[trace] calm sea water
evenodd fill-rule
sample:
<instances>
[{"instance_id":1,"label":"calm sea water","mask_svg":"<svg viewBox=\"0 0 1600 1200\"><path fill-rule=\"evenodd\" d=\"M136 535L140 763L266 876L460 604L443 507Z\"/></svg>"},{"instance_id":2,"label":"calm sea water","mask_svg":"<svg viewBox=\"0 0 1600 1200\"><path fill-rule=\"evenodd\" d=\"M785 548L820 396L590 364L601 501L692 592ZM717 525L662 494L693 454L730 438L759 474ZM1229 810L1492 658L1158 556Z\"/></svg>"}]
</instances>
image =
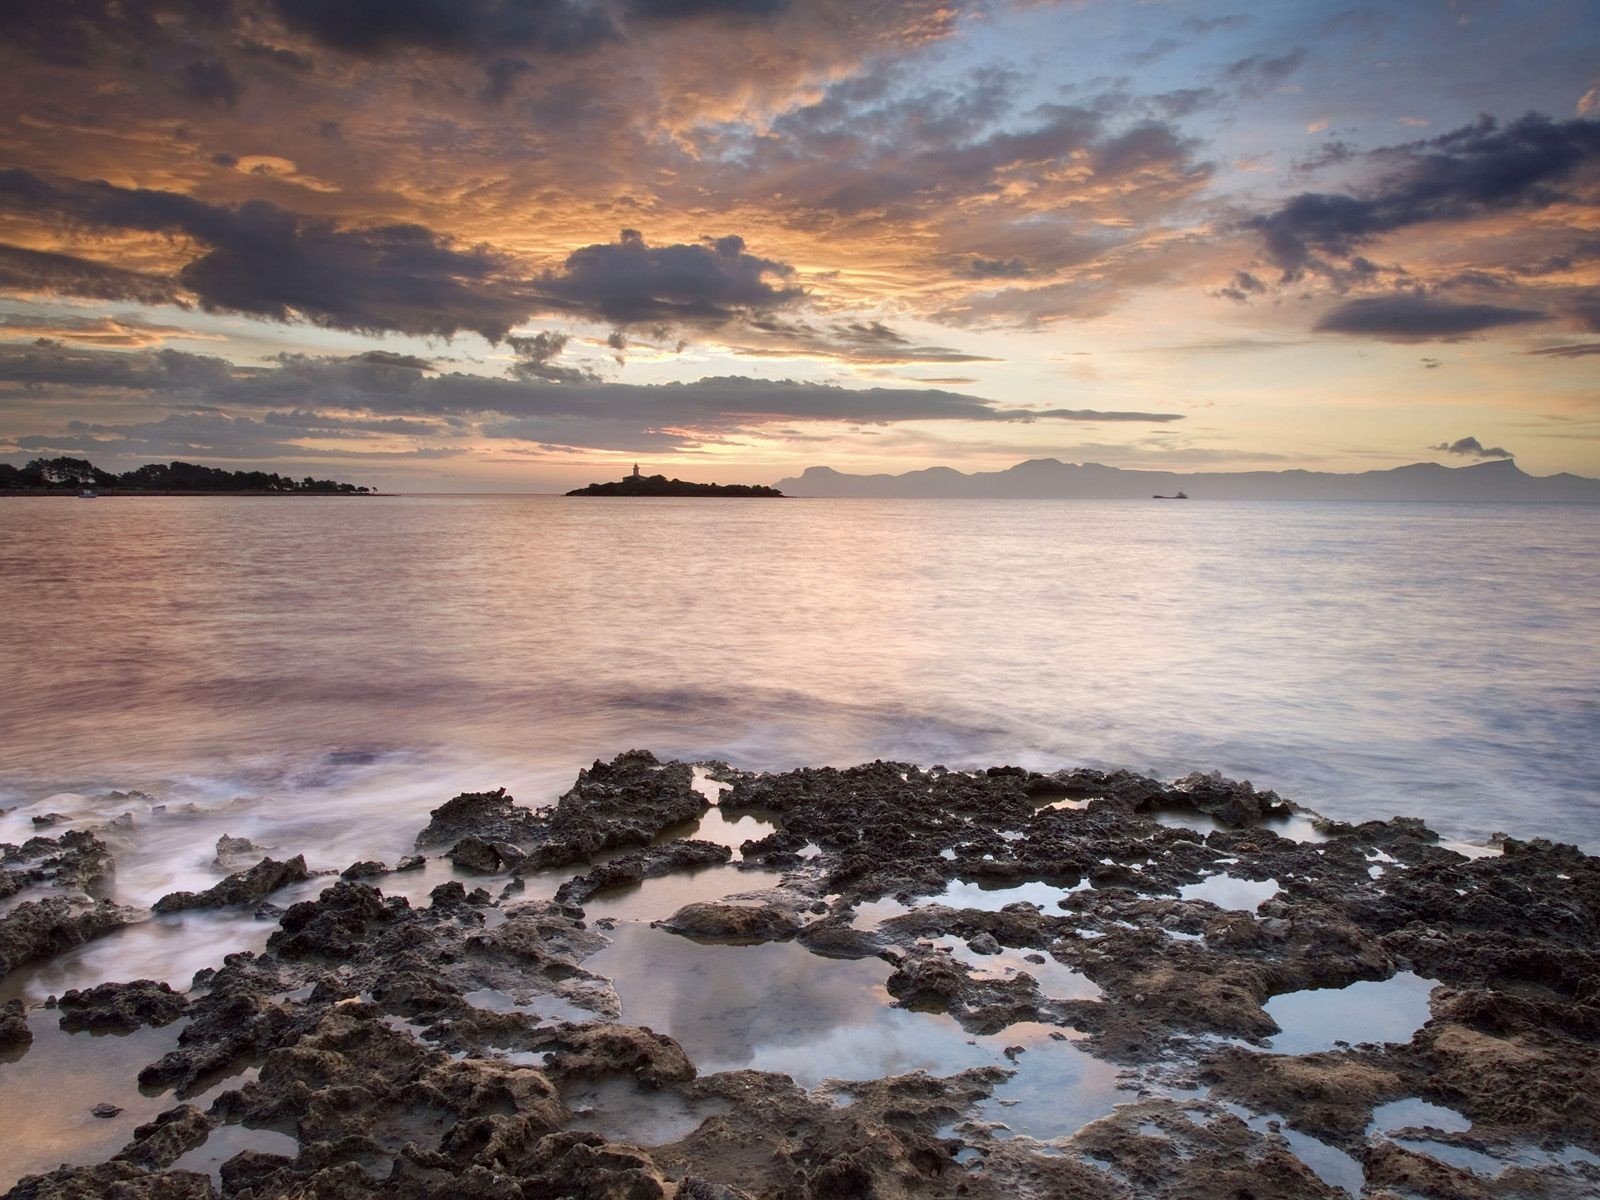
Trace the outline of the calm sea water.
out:
<instances>
[{"instance_id":1,"label":"calm sea water","mask_svg":"<svg viewBox=\"0 0 1600 1200\"><path fill-rule=\"evenodd\" d=\"M133 901L216 878L207 863L218 832L251 836L329 866L402 852L430 809L459 790L508 785L525 802L552 800L585 762L632 747L759 768L897 758L951 765L1123 765L1167 776L1215 767L1344 819L1418 813L1449 837L1476 841L1496 830L1600 844L1600 509L1520 506L799 500L775 503L498 497L406 497L365 500L204 498L0 501L0 662L0 808L0 841L26 836L31 813L78 810L103 790L136 788L204 812L139 833L122 861L119 889Z\"/></svg>"}]
</instances>

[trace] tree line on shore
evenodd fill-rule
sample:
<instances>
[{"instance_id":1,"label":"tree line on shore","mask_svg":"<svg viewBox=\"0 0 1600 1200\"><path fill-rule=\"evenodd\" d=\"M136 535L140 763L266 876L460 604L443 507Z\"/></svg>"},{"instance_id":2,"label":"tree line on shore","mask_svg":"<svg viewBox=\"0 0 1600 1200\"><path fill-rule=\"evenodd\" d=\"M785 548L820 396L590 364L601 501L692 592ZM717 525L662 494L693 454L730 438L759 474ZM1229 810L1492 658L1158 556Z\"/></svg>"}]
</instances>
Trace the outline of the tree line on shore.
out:
<instances>
[{"instance_id":1,"label":"tree line on shore","mask_svg":"<svg viewBox=\"0 0 1600 1200\"><path fill-rule=\"evenodd\" d=\"M329 480L318 480L309 476L299 479L264 471L235 471L178 461L148 464L120 474L101 470L85 459L68 457L37 458L20 467L0 462L0 489L60 490L69 491L87 488L161 492L261 492L295 494L371 494L371 488Z\"/></svg>"}]
</instances>

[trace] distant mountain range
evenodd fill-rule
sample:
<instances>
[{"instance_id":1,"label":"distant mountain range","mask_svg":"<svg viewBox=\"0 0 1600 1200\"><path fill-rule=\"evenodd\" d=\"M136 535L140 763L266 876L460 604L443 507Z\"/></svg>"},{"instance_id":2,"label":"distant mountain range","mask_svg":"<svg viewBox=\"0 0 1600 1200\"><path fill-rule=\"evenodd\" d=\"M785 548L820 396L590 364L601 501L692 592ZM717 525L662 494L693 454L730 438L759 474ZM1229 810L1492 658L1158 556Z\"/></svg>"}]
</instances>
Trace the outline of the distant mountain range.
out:
<instances>
[{"instance_id":1,"label":"distant mountain range","mask_svg":"<svg viewBox=\"0 0 1600 1200\"><path fill-rule=\"evenodd\" d=\"M894 475L850 475L825 467L811 467L798 477L781 480L775 485L787 495L800 497L1148 499L1181 491L1194 500L1456 501L1471 502L1531 501L1600 503L1600 480L1569 474L1530 476L1508 459L1452 468L1429 462L1353 474L1299 470L1201 473L1129 470L1096 464L1075 464L1047 458L1025 461L1003 471L966 474L944 466Z\"/></svg>"}]
</instances>

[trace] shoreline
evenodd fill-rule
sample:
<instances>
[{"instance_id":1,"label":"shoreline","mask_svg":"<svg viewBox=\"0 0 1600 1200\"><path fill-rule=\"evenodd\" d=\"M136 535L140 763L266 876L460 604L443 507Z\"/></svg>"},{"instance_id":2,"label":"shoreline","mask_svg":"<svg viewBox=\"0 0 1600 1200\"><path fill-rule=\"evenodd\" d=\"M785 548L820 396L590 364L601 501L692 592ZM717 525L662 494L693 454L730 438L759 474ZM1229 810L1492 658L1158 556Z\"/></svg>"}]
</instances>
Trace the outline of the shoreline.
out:
<instances>
[{"instance_id":1,"label":"shoreline","mask_svg":"<svg viewBox=\"0 0 1600 1200\"><path fill-rule=\"evenodd\" d=\"M122 1187L128 1196L291 1196L338 1186L341 1195L570 1194L700 1197L1131 1195L1310 1197L1409 1190L1431 1195L1589 1195L1600 1182L1600 1015L1600 859L1548 841L1503 838L1473 858L1446 847L1414 817L1347 825L1213 774L1166 783L1126 772L922 769L903 762L759 774L632 753L587 768L551 810L525 807L502 792L466 793L438 806L405 861L306 865L315 847L218 846L217 884L138 911L111 900L119 822L180 822L152 797L108 797L105 817L3 851L0 978L9 991L64 951L225 917L264 934L264 952L220 959L187 986L97 979L51 1005L0 1005L0 1098L11 1066L97 1028L151 1041L137 1079L100 1080L109 1104L146 1113L93 1120L98 1150L6 1193L22 1200Z\"/></svg>"},{"instance_id":2,"label":"shoreline","mask_svg":"<svg viewBox=\"0 0 1600 1200\"><path fill-rule=\"evenodd\" d=\"M94 498L183 497L266 497L299 498L329 497L346 498L368 498L391 494L376 492L305 491L301 492L258 490L195 490L191 491L170 489L153 490L108 488L94 490ZM80 499L85 498L79 493L67 490L43 488L39 489L0 489L0 498L47 498Z\"/></svg>"}]
</instances>

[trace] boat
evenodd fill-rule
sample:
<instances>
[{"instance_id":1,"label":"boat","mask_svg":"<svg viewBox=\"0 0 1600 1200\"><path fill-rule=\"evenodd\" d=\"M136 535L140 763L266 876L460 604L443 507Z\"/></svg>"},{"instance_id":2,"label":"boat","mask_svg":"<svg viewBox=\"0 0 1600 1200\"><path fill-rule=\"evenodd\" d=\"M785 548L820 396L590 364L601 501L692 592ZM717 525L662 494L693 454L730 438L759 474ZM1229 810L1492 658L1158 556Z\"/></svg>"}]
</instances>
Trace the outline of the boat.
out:
<instances>
[{"instance_id":1,"label":"boat","mask_svg":"<svg viewBox=\"0 0 1600 1200\"><path fill-rule=\"evenodd\" d=\"M1187 500L1189 497L1181 490L1172 496L1160 495L1155 495L1151 498L1159 500Z\"/></svg>"},{"instance_id":2,"label":"boat","mask_svg":"<svg viewBox=\"0 0 1600 1200\"><path fill-rule=\"evenodd\" d=\"M92 489L83 489L79 494L79 498L97 498L97 494Z\"/></svg>"}]
</instances>

